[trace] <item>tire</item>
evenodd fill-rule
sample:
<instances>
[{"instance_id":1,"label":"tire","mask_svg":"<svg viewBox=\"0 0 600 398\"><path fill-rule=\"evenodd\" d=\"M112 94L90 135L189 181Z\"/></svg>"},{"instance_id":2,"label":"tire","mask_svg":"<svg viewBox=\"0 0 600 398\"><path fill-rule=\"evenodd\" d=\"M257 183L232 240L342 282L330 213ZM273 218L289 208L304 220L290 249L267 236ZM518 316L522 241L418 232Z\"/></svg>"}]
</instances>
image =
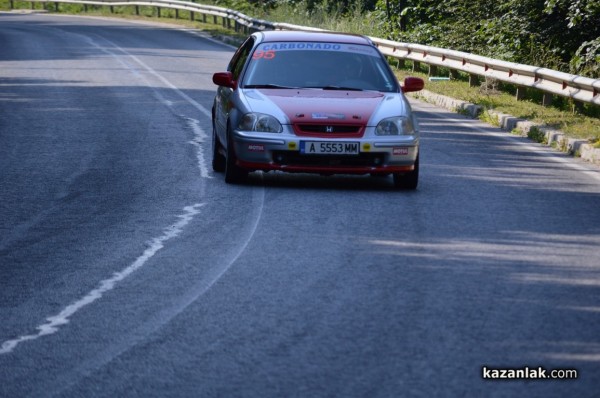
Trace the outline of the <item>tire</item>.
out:
<instances>
[{"instance_id":1,"label":"tire","mask_svg":"<svg viewBox=\"0 0 600 398\"><path fill-rule=\"evenodd\" d=\"M237 166L237 157L235 154L234 147L233 143L228 133L228 143L226 151L225 172L225 182L229 184L239 184L245 182L249 172Z\"/></svg>"},{"instance_id":2,"label":"tire","mask_svg":"<svg viewBox=\"0 0 600 398\"><path fill-rule=\"evenodd\" d=\"M419 155L417 155L413 170L407 173L394 173L393 176L394 187L397 189L406 190L414 190L418 187L419 171Z\"/></svg>"},{"instance_id":3,"label":"tire","mask_svg":"<svg viewBox=\"0 0 600 398\"><path fill-rule=\"evenodd\" d=\"M212 167L213 171L218 172L224 172L226 169L226 158L221 152L222 147L217 137L215 128L213 123L213 136L212 147L213 151L212 156Z\"/></svg>"}]
</instances>

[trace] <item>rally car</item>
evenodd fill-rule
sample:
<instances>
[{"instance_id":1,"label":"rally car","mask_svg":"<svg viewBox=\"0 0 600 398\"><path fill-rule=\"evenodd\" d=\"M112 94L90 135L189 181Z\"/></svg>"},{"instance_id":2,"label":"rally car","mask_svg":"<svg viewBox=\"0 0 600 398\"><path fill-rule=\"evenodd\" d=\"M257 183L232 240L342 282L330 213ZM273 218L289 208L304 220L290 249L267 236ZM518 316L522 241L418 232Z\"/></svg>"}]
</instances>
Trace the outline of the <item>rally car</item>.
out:
<instances>
[{"instance_id":1,"label":"rally car","mask_svg":"<svg viewBox=\"0 0 600 398\"><path fill-rule=\"evenodd\" d=\"M213 137L212 166L215 171L224 172L226 183L240 183L254 170L333 174L355 174L392 175L394 186L403 189L417 189L419 173L419 126L404 93L421 90L425 84L421 78L409 77L400 85L384 57L370 39L364 36L334 33L295 31L264 31L251 34L234 54L226 71L213 74L213 81L218 87L212 110Z\"/></svg>"}]
</instances>

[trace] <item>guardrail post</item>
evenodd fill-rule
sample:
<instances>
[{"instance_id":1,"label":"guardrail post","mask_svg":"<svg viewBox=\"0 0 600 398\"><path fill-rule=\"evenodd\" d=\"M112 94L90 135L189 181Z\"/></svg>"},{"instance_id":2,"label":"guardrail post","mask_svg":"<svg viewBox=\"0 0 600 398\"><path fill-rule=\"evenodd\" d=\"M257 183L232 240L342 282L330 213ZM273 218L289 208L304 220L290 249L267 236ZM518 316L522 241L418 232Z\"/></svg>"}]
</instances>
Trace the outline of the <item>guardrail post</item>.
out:
<instances>
[{"instance_id":1,"label":"guardrail post","mask_svg":"<svg viewBox=\"0 0 600 398\"><path fill-rule=\"evenodd\" d=\"M455 69L451 69L449 73L449 76L450 78L456 80L457 78L458 80L459 74L458 70Z\"/></svg>"},{"instance_id":2,"label":"guardrail post","mask_svg":"<svg viewBox=\"0 0 600 398\"><path fill-rule=\"evenodd\" d=\"M437 75L437 66L435 65L429 64L428 76L433 76Z\"/></svg>"},{"instance_id":3,"label":"guardrail post","mask_svg":"<svg viewBox=\"0 0 600 398\"><path fill-rule=\"evenodd\" d=\"M57 2L53 3L55 4L55 12L60 12L59 5L59 3Z\"/></svg>"},{"instance_id":4,"label":"guardrail post","mask_svg":"<svg viewBox=\"0 0 600 398\"><path fill-rule=\"evenodd\" d=\"M413 61L413 66L412 71L414 72L418 72L420 69L420 62L416 61Z\"/></svg>"},{"instance_id":5,"label":"guardrail post","mask_svg":"<svg viewBox=\"0 0 600 398\"><path fill-rule=\"evenodd\" d=\"M31 9L34 10L35 10L35 2L31 2Z\"/></svg>"},{"instance_id":6,"label":"guardrail post","mask_svg":"<svg viewBox=\"0 0 600 398\"><path fill-rule=\"evenodd\" d=\"M139 16L140 14L139 7L137 4L135 7L135 12L136 16Z\"/></svg>"},{"instance_id":7,"label":"guardrail post","mask_svg":"<svg viewBox=\"0 0 600 398\"><path fill-rule=\"evenodd\" d=\"M157 17L160 18L161 18L161 7L157 7Z\"/></svg>"},{"instance_id":8,"label":"guardrail post","mask_svg":"<svg viewBox=\"0 0 600 398\"><path fill-rule=\"evenodd\" d=\"M397 61L397 67L398 69L402 69L405 68L405 59L398 58Z\"/></svg>"},{"instance_id":9,"label":"guardrail post","mask_svg":"<svg viewBox=\"0 0 600 398\"><path fill-rule=\"evenodd\" d=\"M14 1L12 0L10 0L10 8L11 10L14 9ZM32 1L32 5L33 7L33 3Z\"/></svg>"},{"instance_id":10,"label":"guardrail post","mask_svg":"<svg viewBox=\"0 0 600 398\"><path fill-rule=\"evenodd\" d=\"M518 100L522 100L524 99L526 95L526 91L525 87L521 86L517 86L516 93L516 99Z\"/></svg>"},{"instance_id":11,"label":"guardrail post","mask_svg":"<svg viewBox=\"0 0 600 398\"><path fill-rule=\"evenodd\" d=\"M195 15L193 11L190 11L190 21L194 21L195 19Z\"/></svg>"},{"instance_id":12,"label":"guardrail post","mask_svg":"<svg viewBox=\"0 0 600 398\"><path fill-rule=\"evenodd\" d=\"M175 19L179 19L179 9L176 9L175 12L176 16L175 14Z\"/></svg>"},{"instance_id":13,"label":"guardrail post","mask_svg":"<svg viewBox=\"0 0 600 398\"><path fill-rule=\"evenodd\" d=\"M206 14L202 14L203 19L203 23L207 23L207 18Z\"/></svg>"},{"instance_id":14,"label":"guardrail post","mask_svg":"<svg viewBox=\"0 0 600 398\"><path fill-rule=\"evenodd\" d=\"M553 95L549 93L545 93L543 94L542 105L545 106L549 106L552 104L553 96Z\"/></svg>"},{"instance_id":15,"label":"guardrail post","mask_svg":"<svg viewBox=\"0 0 600 398\"><path fill-rule=\"evenodd\" d=\"M114 6L110 6L109 9L110 9L110 13L113 14L114 12Z\"/></svg>"},{"instance_id":16,"label":"guardrail post","mask_svg":"<svg viewBox=\"0 0 600 398\"><path fill-rule=\"evenodd\" d=\"M477 75L473 74L469 74L469 86L471 87L475 87L479 85L479 80Z\"/></svg>"},{"instance_id":17,"label":"guardrail post","mask_svg":"<svg viewBox=\"0 0 600 398\"><path fill-rule=\"evenodd\" d=\"M216 15L213 15L213 21L216 26L218 24L217 17Z\"/></svg>"}]
</instances>

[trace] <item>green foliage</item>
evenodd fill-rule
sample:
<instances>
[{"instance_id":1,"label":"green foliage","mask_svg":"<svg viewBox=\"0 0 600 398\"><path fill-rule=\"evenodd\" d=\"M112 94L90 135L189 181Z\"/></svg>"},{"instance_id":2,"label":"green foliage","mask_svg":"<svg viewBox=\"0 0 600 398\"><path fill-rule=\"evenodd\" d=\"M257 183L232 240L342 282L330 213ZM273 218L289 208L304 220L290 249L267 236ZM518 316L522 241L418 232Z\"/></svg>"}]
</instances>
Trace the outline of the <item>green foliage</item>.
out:
<instances>
[{"instance_id":1,"label":"green foliage","mask_svg":"<svg viewBox=\"0 0 600 398\"><path fill-rule=\"evenodd\" d=\"M376 0L268 0L273 2L275 7L290 7L296 9L302 9L311 17L324 11L326 14L341 15L352 15L357 8L361 13L373 10Z\"/></svg>"},{"instance_id":2,"label":"green foliage","mask_svg":"<svg viewBox=\"0 0 600 398\"><path fill-rule=\"evenodd\" d=\"M551 15L561 18L563 21L562 32L556 32L561 39L561 45L569 49L575 49L574 52L567 51L569 57L568 61L570 68L570 72L598 78L600 74L600 1L596 0L545 0L545 13Z\"/></svg>"},{"instance_id":3,"label":"green foliage","mask_svg":"<svg viewBox=\"0 0 600 398\"><path fill-rule=\"evenodd\" d=\"M584 75L597 78L600 77L600 36L594 40L583 42L577 50L571 60L570 65L572 73Z\"/></svg>"},{"instance_id":4,"label":"green foliage","mask_svg":"<svg viewBox=\"0 0 600 398\"><path fill-rule=\"evenodd\" d=\"M536 142L543 143L547 143L546 135L540 130L536 127L535 126L530 128L529 132L527 134L528 138Z\"/></svg>"},{"instance_id":5,"label":"green foliage","mask_svg":"<svg viewBox=\"0 0 600 398\"><path fill-rule=\"evenodd\" d=\"M342 0L264 0L275 7L264 12L264 7L255 7L255 11L267 18L279 9L285 9L284 17L295 19L294 23L347 31L351 25L359 28L356 32L398 41L423 44L473 53L498 59L548 68L595 78L600 77L600 0L506 0L484 1L461 0ZM221 1L244 1L240 0L216 0Z\"/></svg>"},{"instance_id":6,"label":"green foliage","mask_svg":"<svg viewBox=\"0 0 600 398\"><path fill-rule=\"evenodd\" d=\"M463 51L515 62L539 66L598 78L600 67L600 0L498 0L494 1L448 0L441 2L437 0L378 0L374 2L362 2L361 9L370 12L369 17L378 21L379 37L400 41L424 44ZM282 0L298 3L306 2L310 10L317 10L325 3L324 11L348 9L350 0Z\"/></svg>"}]
</instances>

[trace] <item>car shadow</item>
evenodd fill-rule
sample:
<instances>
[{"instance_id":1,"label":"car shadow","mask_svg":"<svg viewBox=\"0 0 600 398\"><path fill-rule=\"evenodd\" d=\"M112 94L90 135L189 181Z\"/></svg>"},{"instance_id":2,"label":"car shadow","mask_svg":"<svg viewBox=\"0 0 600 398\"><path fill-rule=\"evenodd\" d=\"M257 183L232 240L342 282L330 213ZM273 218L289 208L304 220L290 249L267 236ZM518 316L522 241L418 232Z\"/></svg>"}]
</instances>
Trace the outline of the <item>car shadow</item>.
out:
<instances>
[{"instance_id":1,"label":"car shadow","mask_svg":"<svg viewBox=\"0 0 600 398\"><path fill-rule=\"evenodd\" d=\"M245 185L277 188L309 189L320 190L372 191L385 191L411 193L416 191L404 190L399 190L394 187L392 176L349 175L345 174L328 175L324 175L305 173L288 173L276 171L266 172L257 171L249 174Z\"/></svg>"}]
</instances>

